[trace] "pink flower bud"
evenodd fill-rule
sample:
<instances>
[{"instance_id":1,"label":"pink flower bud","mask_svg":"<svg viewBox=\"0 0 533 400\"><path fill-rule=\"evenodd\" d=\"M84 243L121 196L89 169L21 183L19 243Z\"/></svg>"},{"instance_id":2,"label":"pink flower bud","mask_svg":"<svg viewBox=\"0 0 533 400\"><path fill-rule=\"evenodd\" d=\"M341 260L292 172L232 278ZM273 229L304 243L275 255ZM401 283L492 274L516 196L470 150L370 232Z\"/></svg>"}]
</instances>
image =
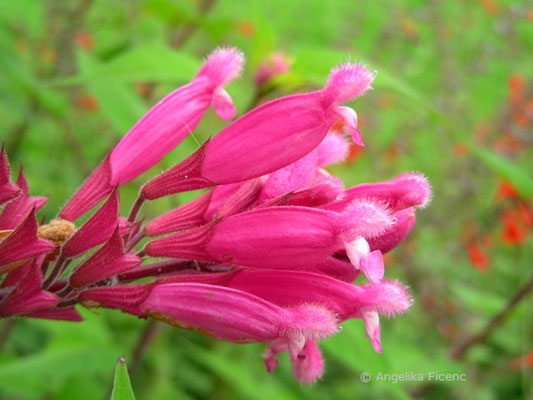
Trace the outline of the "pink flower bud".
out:
<instances>
[{"instance_id":1,"label":"pink flower bud","mask_svg":"<svg viewBox=\"0 0 533 400\"><path fill-rule=\"evenodd\" d=\"M147 254L157 257L191 258L200 260L226 262L253 267L295 268L317 264L344 247L345 243L360 237L375 236L385 231L393 223L387 211L375 203L360 201L353 204L342 214L313 208L283 206L258 209L231 216L201 227L155 240L146 245L145 250Z\"/></svg>"},{"instance_id":2,"label":"pink flower bud","mask_svg":"<svg viewBox=\"0 0 533 400\"><path fill-rule=\"evenodd\" d=\"M282 74L289 71L290 67L289 61L284 53L279 52L275 52L270 55L267 60L260 63L257 69L255 76L255 81L258 86L263 85L267 83L273 78L278 75Z\"/></svg>"}]
</instances>

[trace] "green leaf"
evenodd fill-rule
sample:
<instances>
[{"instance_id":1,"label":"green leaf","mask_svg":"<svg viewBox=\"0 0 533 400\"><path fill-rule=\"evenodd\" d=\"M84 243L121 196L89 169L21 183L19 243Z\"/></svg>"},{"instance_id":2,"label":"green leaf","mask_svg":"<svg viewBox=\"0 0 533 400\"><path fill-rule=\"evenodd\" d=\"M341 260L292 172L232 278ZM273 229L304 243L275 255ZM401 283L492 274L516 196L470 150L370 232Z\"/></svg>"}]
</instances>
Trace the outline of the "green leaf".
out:
<instances>
[{"instance_id":1,"label":"green leaf","mask_svg":"<svg viewBox=\"0 0 533 400\"><path fill-rule=\"evenodd\" d=\"M113 389L112 393L111 400L134 400L135 398L133 391L128 373L127 367L124 356L121 356L117 361L114 380Z\"/></svg>"},{"instance_id":2,"label":"green leaf","mask_svg":"<svg viewBox=\"0 0 533 400\"><path fill-rule=\"evenodd\" d=\"M493 152L478 146L474 144L470 144L470 148L474 155L476 156L485 164L496 173L513 184L513 185L523 197L528 198L533 197L533 179L522 169L517 165L496 154Z\"/></svg>"},{"instance_id":3,"label":"green leaf","mask_svg":"<svg viewBox=\"0 0 533 400\"><path fill-rule=\"evenodd\" d=\"M156 81L158 82L167 81L171 82L188 80L193 77L200 65L200 61L196 58L186 53L176 51L171 49L166 46L157 44L140 46L124 52L110 61L102 64L96 68L76 76L58 79L48 82L53 85L69 85L100 81L109 83L109 81L118 82Z\"/></svg>"},{"instance_id":4,"label":"green leaf","mask_svg":"<svg viewBox=\"0 0 533 400\"><path fill-rule=\"evenodd\" d=\"M257 13L255 21L255 33L252 41L249 59L249 63L251 71L255 71L261 62L271 53L275 51L276 43L276 37L271 25L269 23L261 13Z\"/></svg>"},{"instance_id":5,"label":"green leaf","mask_svg":"<svg viewBox=\"0 0 533 400\"><path fill-rule=\"evenodd\" d=\"M97 99L103 114L110 120L116 130L121 133L127 132L137 120L139 120L147 109L130 84L126 82L114 81L90 81L87 85L89 92ZM90 74L97 70L103 65L85 53L80 53L79 56L81 69L84 74Z\"/></svg>"},{"instance_id":6,"label":"green leaf","mask_svg":"<svg viewBox=\"0 0 533 400\"><path fill-rule=\"evenodd\" d=\"M0 388L2 392L16 394L25 398L40 398L43 393L53 393L63 386L66 380L79 375L90 376L101 372L112 360L111 355L117 350L112 346L102 346L96 347L92 345L82 344L72 345L68 343L60 347L48 348L36 354L10 360L6 359L0 359Z\"/></svg>"}]
</instances>

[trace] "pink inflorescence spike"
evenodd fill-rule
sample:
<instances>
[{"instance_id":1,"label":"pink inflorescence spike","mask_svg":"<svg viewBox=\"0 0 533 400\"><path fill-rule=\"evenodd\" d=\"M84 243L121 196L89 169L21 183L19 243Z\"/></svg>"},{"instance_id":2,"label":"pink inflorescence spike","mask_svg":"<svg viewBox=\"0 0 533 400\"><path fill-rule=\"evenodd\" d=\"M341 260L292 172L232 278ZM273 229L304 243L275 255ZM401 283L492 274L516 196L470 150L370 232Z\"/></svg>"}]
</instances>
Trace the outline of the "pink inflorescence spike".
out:
<instances>
[{"instance_id":1,"label":"pink inflorescence spike","mask_svg":"<svg viewBox=\"0 0 533 400\"><path fill-rule=\"evenodd\" d=\"M405 286L386 277L384 254L394 249L410 234L416 221L415 210L427 206L432 191L425 175L409 172L383 182L359 184L348 188L328 167L345 160L352 144L363 146L356 112L343 104L367 92L376 74L361 64L347 63L333 69L322 89L275 99L256 107L222 129L181 162L145 183L128 216L122 214L118 188L156 164L197 126L209 106L225 121L235 118L236 110L225 86L239 75L245 58L234 48L219 48L210 55L190 82L167 95L128 131L52 221L38 223L36 215L47 199L31 195L22 169L16 183L12 183L5 149L0 152L0 261L0 317L18 317L81 321L76 307L117 309L142 318L153 318L178 327L205 333L218 339L238 343L266 343L263 359L267 372L273 372L279 364L278 355L287 351L295 379L309 385L324 375L325 363L318 345L339 331L344 320L361 319L371 347L379 354L387 345L381 341L380 317L402 314L411 306L411 298ZM209 189L159 215L141 209L146 201L197 189ZM255 78L258 86L264 87L275 74L288 71L288 60L277 58L274 66L262 65ZM74 225L74 221L102 202L95 212Z\"/></svg>"}]
</instances>

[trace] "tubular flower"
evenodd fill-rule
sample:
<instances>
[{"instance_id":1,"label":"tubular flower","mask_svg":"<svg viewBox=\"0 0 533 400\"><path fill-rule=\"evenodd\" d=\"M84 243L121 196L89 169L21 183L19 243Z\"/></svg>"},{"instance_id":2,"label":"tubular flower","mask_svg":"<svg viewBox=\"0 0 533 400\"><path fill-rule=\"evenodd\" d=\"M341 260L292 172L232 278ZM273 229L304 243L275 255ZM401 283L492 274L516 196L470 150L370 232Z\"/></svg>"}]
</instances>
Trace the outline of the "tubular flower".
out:
<instances>
[{"instance_id":1,"label":"tubular flower","mask_svg":"<svg viewBox=\"0 0 533 400\"><path fill-rule=\"evenodd\" d=\"M230 216L201 227L155 240L146 245L146 253L155 257L170 257L181 258L188 257L209 261L227 262L254 267L273 267L282 268L292 264L294 268L317 264L344 247L350 252L352 242L364 237L372 237L386 231L392 225L392 220L386 210L375 203L364 201L356 201L342 213L338 213L305 207L273 207L261 208ZM359 269L366 254L354 266Z\"/></svg>"},{"instance_id":2,"label":"tubular flower","mask_svg":"<svg viewBox=\"0 0 533 400\"><path fill-rule=\"evenodd\" d=\"M190 329L235 343L265 342L263 360L268 372L276 370L279 354L287 350L295 379L308 385L323 376L324 362L319 347L321 341L338 332L343 321L360 318L374 351L381 352L380 318L406 312L412 301L404 285L386 279L383 255L399 245L415 227L415 210L426 205L432 193L427 179L420 173L405 173L385 182L363 183L346 189L340 179L323 168L345 160L350 148L348 136L358 145L362 145L355 111L341 105L367 91L376 74L359 64L346 64L332 70L326 85L320 90L273 100L241 116L183 161L145 184L127 217L122 215L118 187L150 168L194 129L210 105L225 121L234 117L236 111L224 87L240 72L243 56L235 49L219 49L210 55L194 79L159 102L132 128L99 165L55 219L38 221L36 214L47 199L31 195L22 169L16 183L11 182L9 164L3 147L0 156L0 302L0 316L80 321L76 306L116 309L141 318L154 318L177 327ZM167 195L202 188L210 189L188 202L149 220L142 212L143 202ZM80 225L72 222L102 201L100 207Z\"/></svg>"},{"instance_id":3,"label":"tubular flower","mask_svg":"<svg viewBox=\"0 0 533 400\"><path fill-rule=\"evenodd\" d=\"M222 119L229 120L235 116L236 110L228 93L224 90L225 86L240 74L244 59L242 53L233 48L223 48L213 51L196 76L190 83L175 90L160 101L131 128L103 162L87 180L60 213L60 217L69 220L74 220L87 211L113 190L113 187L124 184L147 170L158 162L196 128L206 110L211 105Z\"/></svg>"},{"instance_id":4,"label":"tubular flower","mask_svg":"<svg viewBox=\"0 0 533 400\"><path fill-rule=\"evenodd\" d=\"M289 96L265 103L236 120L184 161L148 182L142 189L142 196L146 199L154 199L174 193L231 183L239 182L272 172L298 160L313 150L320 144L335 121L340 118L345 122L346 129L356 143L362 144L360 133L357 129L357 120L354 110L338 105L359 96L369 89L375 74L360 64L345 64L333 70L325 87L321 91Z\"/></svg>"}]
</instances>

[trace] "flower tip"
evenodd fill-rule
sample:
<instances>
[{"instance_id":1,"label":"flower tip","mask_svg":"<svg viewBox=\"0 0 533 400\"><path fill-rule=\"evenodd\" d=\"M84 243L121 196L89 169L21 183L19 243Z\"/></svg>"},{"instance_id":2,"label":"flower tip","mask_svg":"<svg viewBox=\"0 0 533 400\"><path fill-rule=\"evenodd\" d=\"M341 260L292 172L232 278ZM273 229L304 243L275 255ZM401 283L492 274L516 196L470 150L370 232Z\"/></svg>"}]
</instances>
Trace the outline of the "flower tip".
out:
<instances>
[{"instance_id":1,"label":"flower tip","mask_svg":"<svg viewBox=\"0 0 533 400\"><path fill-rule=\"evenodd\" d=\"M361 236L366 239L375 237L383 233L393 225L394 221L390 211L386 205L382 202L370 199L356 199L346 207L344 211L339 216L339 221L343 235L343 239L350 242L356 237Z\"/></svg>"},{"instance_id":2,"label":"flower tip","mask_svg":"<svg viewBox=\"0 0 533 400\"><path fill-rule=\"evenodd\" d=\"M366 258L362 260L362 269L365 275L369 281L375 284L379 284L384 275L384 262L382 254L380 250L375 250L370 253Z\"/></svg>"},{"instance_id":3,"label":"flower tip","mask_svg":"<svg viewBox=\"0 0 533 400\"><path fill-rule=\"evenodd\" d=\"M394 182L402 182L409 190L407 202L418 208L425 208L431 202L432 194L432 189L428 179L424 174L417 172L409 172L400 175L393 179Z\"/></svg>"},{"instance_id":4,"label":"flower tip","mask_svg":"<svg viewBox=\"0 0 533 400\"><path fill-rule=\"evenodd\" d=\"M200 76L206 76L214 83L216 87L222 87L224 86L240 75L244 62L244 56L242 52L236 48L232 47L226 48L219 48L213 51L208 57L198 74Z\"/></svg>"},{"instance_id":5,"label":"flower tip","mask_svg":"<svg viewBox=\"0 0 533 400\"><path fill-rule=\"evenodd\" d=\"M380 354L382 353L382 349L381 342L379 338L374 338L372 339L371 340L371 344L373 348L376 352L376 353Z\"/></svg>"},{"instance_id":6,"label":"flower tip","mask_svg":"<svg viewBox=\"0 0 533 400\"><path fill-rule=\"evenodd\" d=\"M333 102L340 103L348 101L361 95L371 88L371 84L377 75L375 71L370 71L367 67L362 64L345 63L332 69L325 88L326 93L330 96Z\"/></svg>"},{"instance_id":7,"label":"flower tip","mask_svg":"<svg viewBox=\"0 0 533 400\"><path fill-rule=\"evenodd\" d=\"M279 362L275 356L268 356L264 358L264 362L267 372L270 373L274 371L277 367L279 363Z\"/></svg>"},{"instance_id":8,"label":"flower tip","mask_svg":"<svg viewBox=\"0 0 533 400\"><path fill-rule=\"evenodd\" d=\"M307 341L306 345L296 359L292 361L293 372L296 379L303 384L312 384L318 380L323 375L324 369L324 361L315 341Z\"/></svg>"},{"instance_id":9,"label":"flower tip","mask_svg":"<svg viewBox=\"0 0 533 400\"><path fill-rule=\"evenodd\" d=\"M387 316L393 316L404 312L412 305L413 301L406 287L396 281L385 280L378 284L370 284L365 286L365 290L367 291L369 296L373 298L375 303L375 310L380 314Z\"/></svg>"}]
</instances>

